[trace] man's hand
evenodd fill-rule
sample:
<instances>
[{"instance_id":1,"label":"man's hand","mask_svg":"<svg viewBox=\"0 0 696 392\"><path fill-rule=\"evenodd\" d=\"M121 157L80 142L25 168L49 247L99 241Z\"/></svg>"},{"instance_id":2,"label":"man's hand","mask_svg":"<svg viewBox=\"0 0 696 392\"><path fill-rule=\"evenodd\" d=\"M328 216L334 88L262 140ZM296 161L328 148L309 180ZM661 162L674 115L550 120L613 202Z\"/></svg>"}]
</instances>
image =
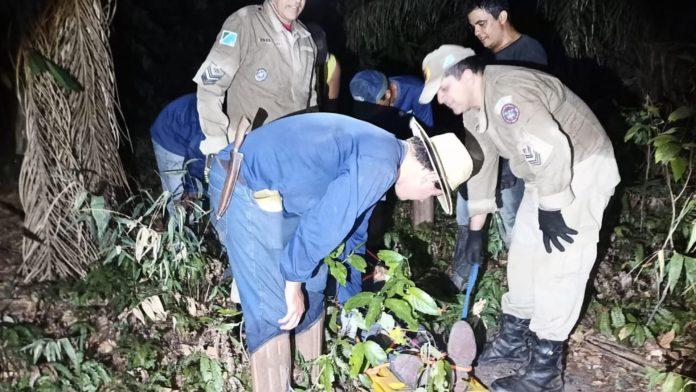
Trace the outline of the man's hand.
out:
<instances>
[{"instance_id":1,"label":"man's hand","mask_svg":"<svg viewBox=\"0 0 696 392\"><path fill-rule=\"evenodd\" d=\"M223 149L228 146L227 140L224 136L222 137L207 137L200 142L199 148L202 154L206 156L212 154L216 154Z\"/></svg>"},{"instance_id":2,"label":"man's hand","mask_svg":"<svg viewBox=\"0 0 696 392\"><path fill-rule=\"evenodd\" d=\"M483 253L482 249L483 243L483 234L482 230L469 230L464 250L464 259L468 264L472 265L477 264L481 264L483 260Z\"/></svg>"},{"instance_id":3,"label":"man's hand","mask_svg":"<svg viewBox=\"0 0 696 392\"><path fill-rule=\"evenodd\" d=\"M539 209L538 212L539 227L543 234L543 243L548 254L552 252L551 242L560 251L564 253L565 249L561 244L559 238L569 243L573 243L575 241L569 236L579 234L576 230L569 228L566 224L560 211L547 211Z\"/></svg>"},{"instance_id":4,"label":"man's hand","mask_svg":"<svg viewBox=\"0 0 696 392\"><path fill-rule=\"evenodd\" d=\"M298 282L286 281L284 293L287 309L287 313L283 318L278 320L281 330L292 330L298 325L301 318L305 311L304 296L301 289L302 282Z\"/></svg>"}]
</instances>

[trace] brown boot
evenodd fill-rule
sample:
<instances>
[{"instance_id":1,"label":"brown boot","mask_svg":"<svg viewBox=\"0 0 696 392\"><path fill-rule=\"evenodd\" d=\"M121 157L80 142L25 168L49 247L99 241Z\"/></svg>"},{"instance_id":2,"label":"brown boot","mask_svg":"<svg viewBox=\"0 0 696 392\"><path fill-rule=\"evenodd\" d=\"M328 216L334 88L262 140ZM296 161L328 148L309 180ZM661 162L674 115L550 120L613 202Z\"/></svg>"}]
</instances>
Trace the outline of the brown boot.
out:
<instances>
[{"instance_id":1,"label":"brown boot","mask_svg":"<svg viewBox=\"0 0 696 392\"><path fill-rule=\"evenodd\" d=\"M257 392L267 392L274 391L283 392L291 390L290 377L291 366L290 347L290 340L288 334L281 334L269 340L250 355L251 374L253 390Z\"/></svg>"},{"instance_id":2,"label":"brown boot","mask_svg":"<svg viewBox=\"0 0 696 392\"><path fill-rule=\"evenodd\" d=\"M324 313L312 326L300 333L295 334L295 348L301 354L305 361L311 361L320 356L322 352L324 333ZM317 381L321 370L319 366L313 365L311 372L311 379L312 383Z\"/></svg>"}]
</instances>

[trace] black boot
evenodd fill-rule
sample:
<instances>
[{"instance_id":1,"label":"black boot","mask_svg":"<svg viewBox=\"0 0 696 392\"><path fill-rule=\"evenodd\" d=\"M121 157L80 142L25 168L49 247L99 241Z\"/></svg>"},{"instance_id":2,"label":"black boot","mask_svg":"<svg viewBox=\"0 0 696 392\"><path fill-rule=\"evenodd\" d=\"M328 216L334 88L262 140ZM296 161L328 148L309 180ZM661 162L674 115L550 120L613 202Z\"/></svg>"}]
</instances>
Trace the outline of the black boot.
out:
<instances>
[{"instance_id":1,"label":"black boot","mask_svg":"<svg viewBox=\"0 0 696 392\"><path fill-rule=\"evenodd\" d=\"M517 374L499 379L494 381L491 386L491 392L559 392L563 391L562 369L562 359L565 345L565 341L555 341L539 339L533 333L530 342L530 346L531 356L528 364L517 372Z\"/></svg>"},{"instance_id":2,"label":"black boot","mask_svg":"<svg viewBox=\"0 0 696 392\"><path fill-rule=\"evenodd\" d=\"M466 286L471 268L471 265L465 260L464 251L468 235L468 226L458 226L458 230L456 238L455 252L453 258L453 264L451 280L459 293L464 290Z\"/></svg>"},{"instance_id":3,"label":"black boot","mask_svg":"<svg viewBox=\"0 0 696 392\"><path fill-rule=\"evenodd\" d=\"M501 325L500 330L492 341L486 344L478 360L478 365L506 362L522 362L527 361L529 357L528 340L530 333L529 327L530 319L520 319L511 315L503 313L501 319Z\"/></svg>"}]
</instances>

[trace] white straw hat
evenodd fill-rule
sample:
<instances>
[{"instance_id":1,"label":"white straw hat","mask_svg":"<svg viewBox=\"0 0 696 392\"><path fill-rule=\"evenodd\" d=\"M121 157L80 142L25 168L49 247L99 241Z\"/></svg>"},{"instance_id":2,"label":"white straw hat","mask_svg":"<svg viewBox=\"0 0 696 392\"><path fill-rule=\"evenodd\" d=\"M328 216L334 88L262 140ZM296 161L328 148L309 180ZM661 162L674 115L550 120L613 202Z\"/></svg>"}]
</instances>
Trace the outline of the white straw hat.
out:
<instances>
[{"instance_id":1,"label":"white straw hat","mask_svg":"<svg viewBox=\"0 0 696 392\"><path fill-rule=\"evenodd\" d=\"M440 182L440 186L443 194L438 196L438 200L445 213L449 215L453 214L453 207L452 194L460 185L468 180L472 175L474 165L471 157L467 149L458 137L453 133L446 133L434 136L430 138L422 127L416 120L412 118L410 124L413 135L421 139L425 147L432 166L438 175Z\"/></svg>"}]
</instances>

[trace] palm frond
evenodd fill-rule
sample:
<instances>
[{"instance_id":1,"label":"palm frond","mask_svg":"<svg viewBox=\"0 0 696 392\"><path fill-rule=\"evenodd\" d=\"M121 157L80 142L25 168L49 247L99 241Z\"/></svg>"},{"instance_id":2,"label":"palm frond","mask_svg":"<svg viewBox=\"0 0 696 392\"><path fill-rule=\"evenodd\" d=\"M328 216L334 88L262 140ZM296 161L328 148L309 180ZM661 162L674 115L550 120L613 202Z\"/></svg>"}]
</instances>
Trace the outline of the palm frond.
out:
<instances>
[{"instance_id":1,"label":"palm frond","mask_svg":"<svg viewBox=\"0 0 696 392\"><path fill-rule=\"evenodd\" d=\"M101 189L111 197L119 189L128 190L126 177L118 155L118 149L121 135L119 124L119 105L116 93L114 70L109 44L109 27L114 11L113 0L67 0L52 3L37 20L20 47L17 71L18 96L25 118L25 132L27 147L20 174L20 197L25 213L25 226L27 233L23 241L23 263L20 269L26 281L38 281L63 277L84 275L87 266L97 258L97 250L86 223L76 221L73 208L76 199L87 190L94 191ZM47 64L56 72L41 72L29 66L37 52L47 59ZM72 82L65 72L75 78Z\"/></svg>"}]
</instances>

